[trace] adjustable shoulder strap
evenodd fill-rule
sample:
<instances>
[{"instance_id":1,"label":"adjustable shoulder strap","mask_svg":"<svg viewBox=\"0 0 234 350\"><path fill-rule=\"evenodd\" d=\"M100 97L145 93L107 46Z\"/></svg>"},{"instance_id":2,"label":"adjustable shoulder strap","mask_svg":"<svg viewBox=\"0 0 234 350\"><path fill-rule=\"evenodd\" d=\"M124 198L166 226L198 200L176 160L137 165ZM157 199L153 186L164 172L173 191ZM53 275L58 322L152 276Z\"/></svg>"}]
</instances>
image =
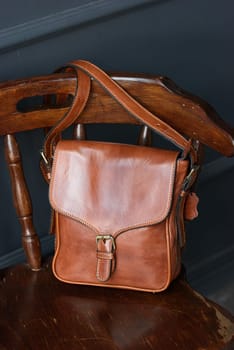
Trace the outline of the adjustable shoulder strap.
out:
<instances>
[{"instance_id":1,"label":"adjustable shoulder strap","mask_svg":"<svg viewBox=\"0 0 234 350\"><path fill-rule=\"evenodd\" d=\"M44 175L49 171L53 154L54 141L58 135L60 133L78 119L85 107L90 93L90 80L92 79L96 81L126 110L137 119L144 124L148 126L156 132L163 136L183 150L183 156L186 157L190 153L193 159L196 156L190 140L188 140L168 124L149 111L140 104L132 97L119 85L113 80L103 71L93 64L87 61L80 60L78 61L74 61L67 65L63 70L74 70L77 76L77 84L74 99L70 109L65 115L51 130L47 135L44 144L42 155L45 165L42 165L42 171ZM43 168L47 167L47 171Z\"/></svg>"},{"instance_id":2,"label":"adjustable shoulder strap","mask_svg":"<svg viewBox=\"0 0 234 350\"><path fill-rule=\"evenodd\" d=\"M76 69L75 71L77 80L76 81L76 89L71 107L68 111L49 132L46 137L44 143L43 150L41 153L44 163L50 167L50 163L53 156L54 141L56 140L58 135L72 124L83 111L87 103L90 91L91 82L89 76L81 70ZM72 69L68 66L60 69L59 71L67 71Z\"/></svg>"},{"instance_id":3,"label":"adjustable shoulder strap","mask_svg":"<svg viewBox=\"0 0 234 350\"><path fill-rule=\"evenodd\" d=\"M186 152L190 151L191 144L189 140L184 137L172 127L145 108L132 97L118 84L114 80L98 67L87 61L80 60L71 62L70 66L77 70L81 70L87 74L93 79L97 81L108 93L132 115L141 122L145 124L158 133L165 137L180 148Z\"/></svg>"}]
</instances>

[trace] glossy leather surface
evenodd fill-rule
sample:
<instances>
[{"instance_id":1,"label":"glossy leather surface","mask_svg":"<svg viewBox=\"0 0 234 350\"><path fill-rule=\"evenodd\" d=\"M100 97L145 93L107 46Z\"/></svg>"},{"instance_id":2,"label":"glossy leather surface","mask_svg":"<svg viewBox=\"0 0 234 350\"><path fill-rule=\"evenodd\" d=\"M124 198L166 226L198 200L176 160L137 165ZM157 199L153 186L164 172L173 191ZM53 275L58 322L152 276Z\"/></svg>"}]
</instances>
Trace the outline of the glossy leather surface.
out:
<instances>
[{"instance_id":1,"label":"glossy leather surface","mask_svg":"<svg viewBox=\"0 0 234 350\"><path fill-rule=\"evenodd\" d=\"M192 184L190 178L186 178L189 164L195 175L198 149L195 148L193 142L153 114L130 95L101 69L87 61L75 61L68 65L68 69L74 69L77 75L78 81L74 100L69 111L48 134L45 141L43 158L48 169L50 181L50 204L56 212L56 228L57 240L56 251L53 263L53 271L60 280L71 283L108 286L157 292L166 289L170 282L179 274L181 261L180 249L185 241L183 218L185 200L179 200L181 193L185 196ZM49 149L52 161L53 140L58 138L60 132L73 122L78 120L88 100L90 86L87 79L95 80L126 110L138 120L159 133L182 149L182 157L178 162L179 152L134 146L95 142L60 141L56 147L51 174L50 169L51 164L47 162ZM190 186L183 187L184 179ZM94 276L94 265L96 265L96 280ZM109 282L105 284L97 284L97 282Z\"/></svg>"},{"instance_id":2,"label":"glossy leather surface","mask_svg":"<svg viewBox=\"0 0 234 350\"><path fill-rule=\"evenodd\" d=\"M175 223L177 215L177 202L188 167L188 161L178 160L178 152L138 146L100 142L68 140L59 142L56 149L50 185L50 201L53 208L56 212L57 222L56 235L57 243L53 266L55 275L64 282L95 285L152 291L156 292L165 289L180 271L181 258L177 227Z\"/></svg>"},{"instance_id":3,"label":"glossy leather surface","mask_svg":"<svg viewBox=\"0 0 234 350\"><path fill-rule=\"evenodd\" d=\"M120 233L136 227L141 227L158 223L164 220L168 214L172 204L175 183L177 152L137 146L99 142L70 140L60 142L57 146L50 185L50 203L55 210L85 224L98 234L110 234L115 236Z\"/></svg>"}]
</instances>

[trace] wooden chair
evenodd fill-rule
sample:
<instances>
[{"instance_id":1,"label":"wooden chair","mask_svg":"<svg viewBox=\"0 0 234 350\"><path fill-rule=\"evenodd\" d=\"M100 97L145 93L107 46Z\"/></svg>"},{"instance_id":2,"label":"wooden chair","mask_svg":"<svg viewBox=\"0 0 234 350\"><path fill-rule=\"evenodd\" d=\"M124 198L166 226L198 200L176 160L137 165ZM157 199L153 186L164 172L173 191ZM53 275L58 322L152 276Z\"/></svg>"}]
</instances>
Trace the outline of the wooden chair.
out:
<instances>
[{"instance_id":1,"label":"wooden chair","mask_svg":"<svg viewBox=\"0 0 234 350\"><path fill-rule=\"evenodd\" d=\"M72 73L60 73L52 75L23 80L13 81L0 84L0 109L0 135L4 136L6 160L9 168L15 208L22 228L22 240L28 263L6 268L0 272L0 349L14 350L45 349L55 350L66 349L95 349L102 350L132 349L136 350L159 349L201 350L234 349L234 318L224 309L200 295L189 286L182 272L178 279L174 281L167 291L157 294L64 284L56 280L51 273L50 259L41 263L40 243L32 220L32 206L23 171L20 152L14 133L41 128L49 128L63 116L69 105L70 97L75 91L75 79ZM142 75L112 74L115 80L147 107L178 130L229 157L234 154L233 131L221 120L210 106L200 99L186 93L174 85L169 79ZM79 139L85 139L85 127L82 123L124 123L137 124L137 122L112 100L94 81L92 87L92 97L78 124L74 126L74 136ZM21 100L33 96L43 96L44 105L22 112L18 107ZM150 131L142 126L138 143L146 145L150 145ZM97 116L96 106L101 106L103 113Z\"/></svg>"}]
</instances>

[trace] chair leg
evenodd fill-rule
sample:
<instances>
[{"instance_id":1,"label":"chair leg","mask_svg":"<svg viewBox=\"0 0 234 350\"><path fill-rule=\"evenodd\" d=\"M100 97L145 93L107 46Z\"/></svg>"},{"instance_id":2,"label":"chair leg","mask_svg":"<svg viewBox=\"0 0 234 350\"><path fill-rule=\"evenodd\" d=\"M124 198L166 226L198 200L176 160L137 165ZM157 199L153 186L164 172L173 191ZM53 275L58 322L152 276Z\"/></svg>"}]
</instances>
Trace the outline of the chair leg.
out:
<instances>
[{"instance_id":1,"label":"chair leg","mask_svg":"<svg viewBox=\"0 0 234 350\"><path fill-rule=\"evenodd\" d=\"M29 264L32 270L39 270L41 265L41 257L40 242L35 230L33 223L32 216L32 207L31 200L24 175L21 158L19 147L15 138L14 135L7 134L4 139L5 145L5 155L9 170L11 180L11 184L14 204L16 210L17 216L21 226L22 230L22 241L24 250Z\"/></svg>"}]
</instances>

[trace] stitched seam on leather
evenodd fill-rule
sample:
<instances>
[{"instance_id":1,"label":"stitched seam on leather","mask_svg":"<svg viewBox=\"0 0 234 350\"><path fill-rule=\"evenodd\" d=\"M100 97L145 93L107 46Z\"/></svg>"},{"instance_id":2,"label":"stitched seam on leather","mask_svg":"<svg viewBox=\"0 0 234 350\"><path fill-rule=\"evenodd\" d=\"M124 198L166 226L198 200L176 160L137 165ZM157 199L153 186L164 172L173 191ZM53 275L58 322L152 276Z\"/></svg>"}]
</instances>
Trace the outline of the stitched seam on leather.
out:
<instances>
[{"instance_id":1,"label":"stitched seam on leather","mask_svg":"<svg viewBox=\"0 0 234 350\"><path fill-rule=\"evenodd\" d=\"M64 210L60 210L55 203L52 198L52 187L51 185L53 182L54 186L56 182L55 177L55 171L58 159L57 154L58 152L56 147L56 149L54 157L54 163L52 169L50 186L49 187L49 195L50 203L53 209L60 213L73 219L80 222L91 229L92 230L97 233L99 233L99 230L95 227L90 224L84 220L81 219L77 220L77 218L75 216L68 212Z\"/></svg>"},{"instance_id":2,"label":"stitched seam on leather","mask_svg":"<svg viewBox=\"0 0 234 350\"><path fill-rule=\"evenodd\" d=\"M52 263L52 269L54 274L59 280L63 282L68 283L79 285L84 285L99 286L113 288L120 288L130 290L137 290L141 291L152 292L154 293L162 291L166 289L170 281L169 276L168 277L167 282L165 283L161 286L157 288L144 288L136 287L129 285L115 284L103 283L107 281L108 281L110 277L105 280L99 282L101 283L94 283L90 282L82 281L82 279L79 281L70 280L65 278L60 275L56 269L57 258L59 254L60 250L60 234L59 225L57 225L58 227L56 234L56 249L54 257ZM168 250L170 253L170 250L168 246L168 239L166 236L167 254L167 266L169 262ZM97 271L96 276L96 277L100 279L101 277L99 273ZM167 237L167 230L165 226L165 233ZM57 221L59 221L59 217L57 217ZM111 259L110 262L111 264Z\"/></svg>"},{"instance_id":3,"label":"stitched seam on leather","mask_svg":"<svg viewBox=\"0 0 234 350\"><path fill-rule=\"evenodd\" d=\"M60 231L59 226L60 228L59 223L58 225L59 219L58 214L54 214L56 215L57 228L56 233L56 247L55 252L52 263L52 269L54 274L58 279L59 277L57 276L59 276L56 270L56 260L59 253L60 247Z\"/></svg>"},{"instance_id":4,"label":"stitched seam on leather","mask_svg":"<svg viewBox=\"0 0 234 350\"><path fill-rule=\"evenodd\" d=\"M69 217L74 220L77 221L91 229L93 231L97 233L101 232L95 227L90 224L84 220L77 218L73 215L66 211L58 209L56 205L53 204L53 206L54 210L55 210L59 213L65 216Z\"/></svg>"},{"instance_id":5,"label":"stitched seam on leather","mask_svg":"<svg viewBox=\"0 0 234 350\"><path fill-rule=\"evenodd\" d=\"M112 260L113 258L113 253L103 253L97 252L97 258L107 260Z\"/></svg>"},{"instance_id":6,"label":"stitched seam on leather","mask_svg":"<svg viewBox=\"0 0 234 350\"><path fill-rule=\"evenodd\" d=\"M173 190L175 185L173 185L175 181L176 173L176 165L177 161L175 161L171 170L170 177L169 186L170 190L168 194L166 209L165 208L164 212L158 220L158 221L153 220L145 222L141 224L137 224L133 226L129 226L125 228L120 229L117 231L112 234L115 236L115 237L122 233L131 229L139 228L145 226L147 226L159 223L161 222L168 216L170 208L171 208L173 197Z\"/></svg>"},{"instance_id":7,"label":"stitched seam on leather","mask_svg":"<svg viewBox=\"0 0 234 350\"><path fill-rule=\"evenodd\" d=\"M169 210L172 204L174 185L176 174L176 169L177 159L173 162L173 166L171 168L169 184L169 191L167 200L167 204L164 211L159 218L141 223L125 227L123 227L112 234L116 236L125 231L127 231L131 229L139 228L145 226L151 225L162 222L167 216L169 212ZM54 210L58 211L59 213L69 217L85 225L94 231L94 232L99 233L100 231L99 229L92 225L88 222L76 216L75 214L59 208L58 207L52 198L52 188L51 184L53 183L55 188L56 181L55 178L55 171L58 160L58 155L57 157L58 152L56 147L56 149L54 157L54 162L51 175L51 179L50 183L49 194L50 203Z\"/></svg>"},{"instance_id":8,"label":"stitched seam on leather","mask_svg":"<svg viewBox=\"0 0 234 350\"><path fill-rule=\"evenodd\" d=\"M53 270L54 273L57 278L61 281L67 283L79 285L86 285L103 287L112 288L117 288L140 291L150 292L157 293L162 291L166 289L167 287L167 285L164 286L156 289L150 288L145 288L137 287L126 285L105 283L95 283L83 281L75 281L60 277L56 272L56 271Z\"/></svg>"},{"instance_id":9,"label":"stitched seam on leather","mask_svg":"<svg viewBox=\"0 0 234 350\"><path fill-rule=\"evenodd\" d=\"M105 265L102 264L104 263L99 259L98 258L97 265L96 278L104 282L108 280L110 278L111 274L111 261L110 259L107 263L105 260ZM104 267L105 271L101 273L102 268L101 265L105 266ZM108 277L105 277L106 276Z\"/></svg>"},{"instance_id":10,"label":"stitched seam on leather","mask_svg":"<svg viewBox=\"0 0 234 350\"><path fill-rule=\"evenodd\" d=\"M53 260L53 265L52 263L53 271L54 275L61 281L68 283L76 284L81 285L89 285L107 287L116 288L120 288L134 290L138 290L150 292L158 292L162 291L166 289L171 280L168 274L168 277L166 283L164 283L159 287L155 289L151 288L144 288L136 287L129 285L113 284L115 285L109 284L101 284L109 280L109 278L108 278L99 283L95 283L83 281L82 280L78 281L71 280L64 278L57 273L56 268L56 260L60 250L60 233L58 228L58 231L56 235L57 242L56 251ZM167 249L167 267L169 271L169 264L170 260L169 256L170 254L169 239L167 229L165 226L166 243ZM97 274L96 272L96 278L101 277L98 272ZM167 222L169 219L168 217ZM59 218L56 219L59 220ZM166 222L165 225L166 227Z\"/></svg>"},{"instance_id":11,"label":"stitched seam on leather","mask_svg":"<svg viewBox=\"0 0 234 350\"><path fill-rule=\"evenodd\" d=\"M168 288L167 287L172 279L172 269L171 265L172 261L171 253L170 236L170 222L169 218L167 218L166 223L166 236L167 254L167 280L165 284L164 283L164 288Z\"/></svg>"}]
</instances>

